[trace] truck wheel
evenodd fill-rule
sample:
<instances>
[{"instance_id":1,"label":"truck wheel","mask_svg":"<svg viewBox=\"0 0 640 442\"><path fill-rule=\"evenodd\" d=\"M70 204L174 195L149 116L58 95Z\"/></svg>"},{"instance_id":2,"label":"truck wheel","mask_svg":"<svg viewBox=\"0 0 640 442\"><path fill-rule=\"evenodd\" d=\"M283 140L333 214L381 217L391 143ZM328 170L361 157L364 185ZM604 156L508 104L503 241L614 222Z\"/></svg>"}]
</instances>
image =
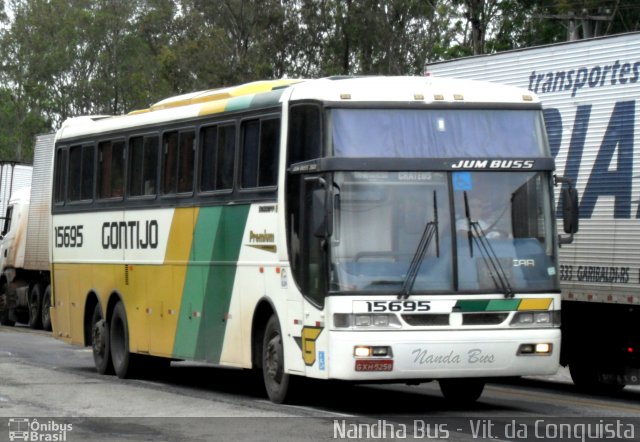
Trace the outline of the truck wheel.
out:
<instances>
[{"instance_id":1,"label":"truck wheel","mask_svg":"<svg viewBox=\"0 0 640 442\"><path fill-rule=\"evenodd\" d=\"M574 362L569 364L569 370L573 383L581 390L591 393L610 393L622 390L625 386L625 384L607 384L600 382L598 369L589 366L589 362Z\"/></svg>"},{"instance_id":2,"label":"truck wheel","mask_svg":"<svg viewBox=\"0 0 640 442\"><path fill-rule=\"evenodd\" d=\"M29 293L29 318L28 325L33 329L42 329L42 285L36 282L32 287Z\"/></svg>"},{"instance_id":3,"label":"truck wheel","mask_svg":"<svg viewBox=\"0 0 640 442\"><path fill-rule=\"evenodd\" d=\"M9 326L13 326L15 325L15 321L9 319L9 311L5 310L6 311L0 312L0 325Z\"/></svg>"},{"instance_id":4,"label":"truck wheel","mask_svg":"<svg viewBox=\"0 0 640 442\"><path fill-rule=\"evenodd\" d=\"M51 318L50 314L51 300L51 287L49 283L46 288L42 297L42 302L41 313L42 317L41 320L42 324L42 328L46 331L51 331L52 329Z\"/></svg>"},{"instance_id":5,"label":"truck wheel","mask_svg":"<svg viewBox=\"0 0 640 442\"><path fill-rule=\"evenodd\" d=\"M452 404L460 404L467 405L477 401L483 392L485 385L485 381L480 379L472 378L464 378L460 379L440 379L439 381L440 389L445 399Z\"/></svg>"},{"instance_id":6,"label":"truck wheel","mask_svg":"<svg viewBox=\"0 0 640 442\"><path fill-rule=\"evenodd\" d=\"M10 326L14 326L15 325L15 321L9 318L9 310L2 310L4 311L0 311L0 325ZM7 288L7 284L8 283L4 282L0 285L0 296L6 296Z\"/></svg>"},{"instance_id":7,"label":"truck wheel","mask_svg":"<svg viewBox=\"0 0 640 442\"><path fill-rule=\"evenodd\" d=\"M273 314L267 323L264 336L262 352L262 365L264 385L270 400L275 403L284 403L287 398L291 376L284 372L284 355L282 339L282 335L277 316Z\"/></svg>"},{"instance_id":8,"label":"truck wheel","mask_svg":"<svg viewBox=\"0 0 640 442\"><path fill-rule=\"evenodd\" d=\"M129 339L127 319L125 310L122 302L118 302L115 307L113 313L110 326L110 343L111 357L115 374L120 378L124 379L132 376L136 368L136 355L131 354L129 348Z\"/></svg>"},{"instance_id":9,"label":"truck wheel","mask_svg":"<svg viewBox=\"0 0 640 442\"><path fill-rule=\"evenodd\" d=\"M114 372L111 356L110 347L110 328L108 322L103 318L100 305L96 305L92 316L91 325L92 348L94 361L97 372L101 374L113 374Z\"/></svg>"}]
</instances>

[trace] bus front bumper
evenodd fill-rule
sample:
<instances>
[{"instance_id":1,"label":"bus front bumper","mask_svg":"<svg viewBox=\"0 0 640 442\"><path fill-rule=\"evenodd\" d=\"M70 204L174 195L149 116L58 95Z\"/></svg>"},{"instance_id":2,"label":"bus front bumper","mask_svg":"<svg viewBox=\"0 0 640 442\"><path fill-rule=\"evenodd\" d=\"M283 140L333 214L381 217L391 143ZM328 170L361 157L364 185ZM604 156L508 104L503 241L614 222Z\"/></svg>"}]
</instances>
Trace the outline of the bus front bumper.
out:
<instances>
[{"instance_id":1,"label":"bus front bumper","mask_svg":"<svg viewBox=\"0 0 640 442\"><path fill-rule=\"evenodd\" d=\"M390 331L386 332L332 331L330 335L330 350L329 379L375 381L382 380L399 380L477 377L506 377L556 374L559 366L561 332L556 328L543 329L519 329L448 331ZM372 354L367 357L367 348Z\"/></svg>"}]
</instances>

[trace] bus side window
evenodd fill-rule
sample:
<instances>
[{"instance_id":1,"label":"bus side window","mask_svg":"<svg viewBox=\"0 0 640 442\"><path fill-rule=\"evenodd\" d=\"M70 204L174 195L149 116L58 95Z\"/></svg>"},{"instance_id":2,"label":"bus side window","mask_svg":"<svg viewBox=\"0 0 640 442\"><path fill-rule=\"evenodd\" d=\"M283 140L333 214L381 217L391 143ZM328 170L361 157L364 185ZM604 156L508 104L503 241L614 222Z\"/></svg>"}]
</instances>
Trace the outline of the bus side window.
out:
<instances>
[{"instance_id":1,"label":"bus side window","mask_svg":"<svg viewBox=\"0 0 640 442\"><path fill-rule=\"evenodd\" d=\"M146 137L139 136L130 138L129 143L129 195L134 197L137 196L152 196L156 194L158 154L158 137L154 136L148 136Z\"/></svg>"},{"instance_id":2,"label":"bus side window","mask_svg":"<svg viewBox=\"0 0 640 442\"><path fill-rule=\"evenodd\" d=\"M292 106L289 114L288 149L288 155L287 166L301 162L321 157L321 134L320 109L318 105L310 104L299 105Z\"/></svg>"},{"instance_id":3,"label":"bus side window","mask_svg":"<svg viewBox=\"0 0 640 442\"><path fill-rule=\"evenodd\" d=\"M244 188L269 187L277 185L280 130L280 118L269 118L271 119L253 120L243 122L242 127L242 164L241 187Z\"/></svg>"},{"instance_id":4,"label":"bus side window","mask_svg":"<svg viewBox=\"0 0 640 442\"><path fill-rule=\"evenodd\" d=\"M163 193L168 194L192 192L193 188L193 177L195 138L195 131L186 131L182 132L173 131L164 134L164 146L163 153L164 157L163 166Z\"/></svg>"},{"instance_id":5,"label":"bus side window","mask_svg":"<svg viewBox=\"0 0 640 442\"><path fill-rule=\"evenodd\" d=\"M195 131L188 131L186 132L181 132L179 138L180 142L178 162L178 185L177 192L180 193L193 192L194 163L195 153Z\"/></svg>"},{"instance_id":6,"label":"bus side window","mask_svg":"<svg viewBox=\"0 0 640 442\"><path fill-rule=\"evenodd\" d=\"M122 198L124 190L124 141L107 141L98 143L98 159L99 163L98 172L98 198Z\"/></svg>"},{"instance_id":7,"label":"bus side window","mask_svg":"<svg viewBox=\"0 0 640 442\"><path fill-rule=\"evenodd\" d=\"M71 146L69 153L69 182L68 197L69 201L84 201L93 199L94 168L95 166L94 157L95 150L93 145L77 146Z\"/></svg>"},{"instance_id":8,"label":"bus side window","mask_svg":"<svg viewBox=\"0 0 640 442\"><path fill-rule=\"evenodd\" d=\"M65 199L66 182L67 170L67 151L64 147L57 150L55 165L54 194L53 198L55 204L63 204Z\"/></svg>"},{"instance_id":9,"label":"bus side window","mask_svg":"<svg viewBox=\"0 0 640 442\"><path fill-rule=\"evenodd\" d=\"M235 125L224 125L220 126L211 126L202 129L201 134L202 145L201 151L200 191L206 191L227 190L232 189L233 185L234 160L235 152Z\"/></svg>"},{"instance_id":10,"label":"bus side window","mask_svg":"<svg viewBox=\"0 0 640 442\"><path fill-rule=\"evenodd\" d=\"M177 188L177 178L176 174L179 136L177 131L165 133L163 139L163 185L162 189L164 194L168 194L175 193Z\"/></svg>"}]
</instances>

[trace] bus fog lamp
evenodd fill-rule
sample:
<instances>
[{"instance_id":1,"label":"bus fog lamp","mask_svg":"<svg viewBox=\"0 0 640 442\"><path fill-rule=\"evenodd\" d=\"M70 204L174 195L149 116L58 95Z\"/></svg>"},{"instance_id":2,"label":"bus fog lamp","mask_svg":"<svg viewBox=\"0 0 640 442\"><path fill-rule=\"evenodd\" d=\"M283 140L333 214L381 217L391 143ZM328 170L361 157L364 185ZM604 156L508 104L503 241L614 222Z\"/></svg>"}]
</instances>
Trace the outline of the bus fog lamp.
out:
<instances>
[{"instance_id":1,"label":"bus fog lamp","mask_svg":"<svg viewBox=\"0 0 640 442\"><path fill-rule=\"evenodd\" d=\"M357 358L380 357L382 358L389 357L392 355L390 347L386 346L355 346L354 349L354 356Z\"/></svg>"},{"instance_id":2,"label":"bus fog lamp","mask_svg":"<svg viewBox=\"0 0 640 442\"><path fill-rule=\"evenodd\" d=\"M521 344L518 349L517 354L520 355L548 355L552 353L553 345L550 343L529 343L527 344Z\"/></svg>"},{"instance_id":3,"label":"bus fog lamp","mask_svg":"<svg viewBox=\"0 0 640 442\"><path fill-rule=\"evenodd\" d=\"M551 353L552 349L552 345L547 343L539 343L541 344L536 344L535 349L535 353L546 354Z\"/></svg>"}]
</instances>

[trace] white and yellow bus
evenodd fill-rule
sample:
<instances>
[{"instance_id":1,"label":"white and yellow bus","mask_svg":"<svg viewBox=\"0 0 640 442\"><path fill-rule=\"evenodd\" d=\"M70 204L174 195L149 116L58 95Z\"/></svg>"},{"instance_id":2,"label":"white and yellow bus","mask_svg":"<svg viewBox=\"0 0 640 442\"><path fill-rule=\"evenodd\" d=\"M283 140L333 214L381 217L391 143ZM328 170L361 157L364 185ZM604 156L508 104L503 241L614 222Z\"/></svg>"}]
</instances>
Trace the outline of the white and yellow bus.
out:
<instances>
[{"instance_id":1,"label":"white and yellow bus","mask_svg":"<svg viewBox=\"0 0 640 442\"><path fill-rule=\"evenodd\" d=\"M170 360L197 360L223 366L262 370L267 393L274 402L284 401L298 377L366 382L417 382L438 379L444 396L453 400L477 400L489 378L552 374L558 369L560 295L557 273L558 236L554 226L553 163L545 133L540 103L532 93L511 87L427 77L399 78L370 77L267 81L174 97L125 116L76 118L66 121L56 135L52 207L53 335L69 343L92 346L97 371L125 377Z\"/></svg>"}]
</instances>

